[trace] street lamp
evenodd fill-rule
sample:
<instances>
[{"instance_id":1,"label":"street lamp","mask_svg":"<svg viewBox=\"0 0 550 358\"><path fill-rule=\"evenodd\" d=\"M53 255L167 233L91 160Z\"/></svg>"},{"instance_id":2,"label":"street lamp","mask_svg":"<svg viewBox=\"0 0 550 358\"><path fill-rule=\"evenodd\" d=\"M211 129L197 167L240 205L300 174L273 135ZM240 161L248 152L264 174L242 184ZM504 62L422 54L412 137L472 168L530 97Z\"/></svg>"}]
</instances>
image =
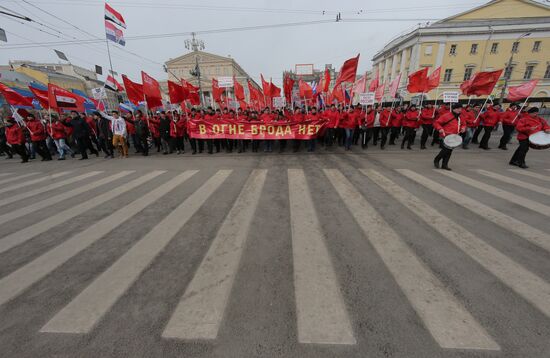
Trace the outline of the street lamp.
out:
<instances>
[{"instance_id":1,"label":"street lamp","mask_svg":"<svg viewBox=\"0 0 550 358\"><path fill-rule=\"evenodd\" d=\"M504 98L507 87L512 74L511 66L513 61L514 51L512 46L512 48L511 55L505 69L504 77L505 81L501 91L500 100L500 102L502 102ZM514 42L515 43L519 41L521 39L530 35L532 35L531 34L530 30L517 38Z\"/></svg>"},{"instance_id":2,"label":"street lamp","mask_svg":"<svg viewBox=\"0 0 550 358\"><path fill-rule=\"evenodd\" d=\"M196 39L194 31L191 40L187 39L184 42L186 49L190 50L192 49L195 53L195 68L189 71L192 76L197 77L198 81L199 91L199 95L202 103L204 103L204 98L202 90L201 79L201 74L199 64L199 59L198 50L204 50L205 48L204 41Z\"/></svg>"}]
</instances>

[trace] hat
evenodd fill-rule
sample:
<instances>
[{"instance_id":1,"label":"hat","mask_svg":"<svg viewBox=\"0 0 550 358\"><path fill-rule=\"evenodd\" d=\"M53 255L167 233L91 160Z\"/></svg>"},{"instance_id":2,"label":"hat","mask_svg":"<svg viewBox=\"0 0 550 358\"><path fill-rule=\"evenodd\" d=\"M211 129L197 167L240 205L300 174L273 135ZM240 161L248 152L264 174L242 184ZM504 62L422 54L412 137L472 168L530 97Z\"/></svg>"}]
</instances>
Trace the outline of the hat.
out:
<instances>
[{"instance_id":1,"label":"hat","mask_svg":"<svg viewBox=\"0 0 550 358\"><path fill-rule=\"evenodd\" d=\"M530 113L537 113L539 112L539 108L535 107L530 108L527 112Z\"/></svg>"},{"instance_id":2,"label":"hat","mask_svg":"<svg viewBox=\"0 0 550 358\"><path fill-rule=\"evenodd\" d=\"M463 107L462 105L458 103L454 103L452 106L453 111L454 109L463 108Z\"/></svg>"}]
</instances>

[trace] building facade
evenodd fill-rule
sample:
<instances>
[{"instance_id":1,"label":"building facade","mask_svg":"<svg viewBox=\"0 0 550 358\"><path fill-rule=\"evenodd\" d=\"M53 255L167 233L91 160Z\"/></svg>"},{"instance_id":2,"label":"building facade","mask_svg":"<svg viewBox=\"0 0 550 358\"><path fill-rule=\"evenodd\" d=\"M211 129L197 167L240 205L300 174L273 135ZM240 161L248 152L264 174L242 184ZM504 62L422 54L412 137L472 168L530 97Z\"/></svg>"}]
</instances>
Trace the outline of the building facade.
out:
<instances>
[{"instance_id":1,"label":"building facade","mask_svg":"<svg viewBox=\"0 0 550 358\"><path fill-rule=\"evenodd\" d=\"M503 74L493 93L493 97L500 98L504 86L514 86L533 79L540 80L532 96L533 101L550 100L550 6L531 0L493 0L484 5L424 27L419 28L390 42L373 57L373 74L379 73L381 83L388 84L401 73L400 92L406 101L411 99L411 95L405 92L409 74L426 67L430 68L429 73L441 66L441 80L439 88L424 95L425 99L434 101L444 91L460 91L458 86L477 72L504 69Z\"/></svg>"},{"instance_id":2,"label":"building facade","mask_svg":"<svg viewBox=\"0 0 550 358\"><path fill-rule=\"evenodd\" d=\"M197 64L201 74L200 87L203 93L203 103L208 105L213 103L212 94L212 79L216 79L219 77L231 77L235 76L236 80L243 86L248 97L248 91L247 80L250 80L254 86L258 87L258 85L242 68L233 58L221 56L197 50L188 53L176 58L168 60L165 64L168 74L168 79L172 81L178 82L183 79L198 87L199 85L198 77L190 74L196 70Z\"/></svg>"}]
</instances>

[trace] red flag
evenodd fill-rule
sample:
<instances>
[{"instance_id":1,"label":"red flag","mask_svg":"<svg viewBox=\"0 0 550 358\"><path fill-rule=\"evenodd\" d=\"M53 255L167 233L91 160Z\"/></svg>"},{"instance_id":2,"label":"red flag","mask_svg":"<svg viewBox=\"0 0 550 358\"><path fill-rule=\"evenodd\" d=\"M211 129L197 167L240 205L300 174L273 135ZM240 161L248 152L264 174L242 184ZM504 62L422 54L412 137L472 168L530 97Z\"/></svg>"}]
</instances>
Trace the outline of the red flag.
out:
<instances>
[{"instance_id":1,"label":"red flag","mask_svg":"<svg viewBox=\"0 0 550 358\"><path fill-rule=\"evenodd\" d=\"M432 73L428 78L428 81L427 92L438 87L440 83L440 80L441 66L434 71Z\"/></svg>"},{"instance_id":2,"label":"red flag","mask_svg":"<svg viewBox=\"0 0 550 358\"><path fill-rule=\"evenodd\" d=\"M461 90L462 88L465 95L474 95L478 96L485 95L490 95L493 90L503 71L502 68L501 70L486 72L480 72L476 73L472 79L465 82L469 82L467 85L463 83L464 87L461 84Z\"/></svg>"},{"instance_id":3,"label":"red flag","mask_svg":"<svg viewBox=\"0 0 550 358\"><path fill-rule=\"evenodd\" d=\"M516 101L524 99L530 97L536 86L539 80L533 80L517 86L509 87L509 90L507 98L510 101Z\"/></svg>"},{"instance_id":4,"label":"red flag","mask_svg":"<svg viewBox=\"0 0 550 358\"><path fill-rule=\"evenodd\" d=\"M212 94L214 101L220 105L221 102L222 104L222 94L224 93L224 89L219 87L217 79L213 78L212 79Z\"/></svg>"},{"instance_id":5,"label":"red flag","mask_svg":"<svg viewBox=\"0 0 550 358\"><path fill-rule=\"evenodd\" d=\"M365 72L365 75L360 79L355 82L352 88L352 93L364 93L366 88L367 76Z\"/></svg>"},{"instance_id":6,"label":"red flag","mask_svg":"<svg viewBox=\"0 0 550 358\"><path fill-rule=\"evenodd\" d=\"M421 92L424 93L428 91L428 67L427 67L415 72L408 77L409 81L407 88L409 93L417 93Z\"/></svg>"},{"instance_id":7,"label":"red flag","mask_svg":"<svg viewBox=\"0 0 550 358\"><path fill-rule=\"evenodd\" d=\"M270 96L271 88L270 83L269 83L264 79L263 74L261 74L261 78L263 94L268 97Z\"/></svg>"},{"instance_id":8,"label":"red flag","mask_svg":"<svg viewBox=\"0 0 550 358\"><path fill-rule=\"evenodd\" d=\"M20 94L14 90L2 83L0 83L0 92L4 97L9 104L15 106L24 106L33 107L32 100L31 98L25 97Z\"/></svg>"},{"instance_id":9,"label":"red flag","mask_svg":"<svg viewBox=\"0 0 550 358\"><path fill-rule=\"evenodd\" d=\"M375 100L378 102L380 102L383 98L384 93L386 85L385 82L383 85L378 87L375 92Z\"/></svg>"},{"instance_id":10,"label":"red flag","mask_svg":"<svg viewBox=\"0 0 550 358\"><path fill-rule=\"evenodd\" d=\"M281 89L279 88L270 81L270 89L269 93L270 93L269 97L280 97L281 93Z\"/></svg>"},{"instance_id":11,"label":"red flag","mask_svg":"<svg viewBox=\"0 0 550 358\"><path fill-rule=\"evenodd\" d=\"M321 91L326 93L327 92L329 91L329 87L331 79L330 72L328 69L325 69L325 71L323 81L323 86L321 87Z\"/></svg>"},{"instance_id":12,"label":"red flag","mask_svg":"<svg viewBox=\"0 0 550 358\"><path fill-rule=\"evenodd\" d=\"M288 75L287 75L284 80L283 83L283 91L287 102L290 103L292 98L292 90L294 86L295 81Z\"/></svg>"},{"instance_id":13,"label":"red flag","mask_svg":"<svg viewBox=\"0 0 550 358\"><path fill-rule=\"evenodd\" d=\"M471 86L473 78L469 79L471 80L467 80L463 82L460 86L461 92L465 95L470 95L469 93L469 89Z\"/></svg>"},{"instance_id":14,"label":"red flag","mask_svg":"<svg viewBox=\"0 0 550 358\"><path fill-rule=\"evenodd\" d=\"M234 88L235 98L239 101L244 101L245 99L245 95L244 88L236 79L234 75L233 79L234 83Z\"/></svg>"},{"instance_id":15,"label":"red flag","mask_svg":"<svg viewBox=\"0 0 550 358\"><path fill-rule=\"evenodd\" d=\"M170 100L171 104L175 104L183 102L186 98L184 91L183 86L169 80L167 81Z\"/></svg>"},{"instance_id":16,"label":"red flag","mask_svg":"<svg viewBox=\"0 0 550 358\"><path fill-rule=\"evenodd\" d=\"M299 81L299 95L301 99L305 98L306 99L312 99L313 97L313 92L311 86L301 79Z\"/></svg>"},{"instance_id":17,"label":"red flag","mask_svg":"<svg viewBox=\"0 0 550 358\"><path fill-rule=\"evenodd\" d=\"M145 99L149 108L152 109L163 106L162 101L162 97L159 84L154 78L150 76L146 73L142 71L143 92L145 96Z\"/></svg>"},{"instance_id":18,"label":"red flag","mask_svg":"<svg viewBox=\"0 0 550 358\"><path fill-rule=\"evenodd\" d=\"M130 102L137 106L139 103L144 101L143 85L138 83L133 82L126 77L126 75L122 75L122 77L127 96Z\"/></svg>"},{"instance_id":19,"label":"red flag","mask_svg":"<svg viewBox=\"0 0 550 358\"><path fill-rule=\"evenodd\" d=\"M401 73L399 73L398 77L395 78L390 84L389 89L389 93L391 98L396 98L398 87L399 89L399 86L401 78Z\"/></svg>"},{"instance_id":20,"label":"red flag","mask_svg":"<svg viewBox=\"0 0 550 358\"><path fill-rule=\"evenodd\" d=\"M61 110L61 109L74 110L80 112L84 112L84 106L85 100L84 98L62 88L56 85L50 83L48 86L48 93L49 105L52 109Z\"/></svg>"},{"instance_id":21,"label":"red flag","mask_svg":"<svg viewBox=\"0 0 550 358\"><path fill-rule=\"evenodd\" d=\"M184 79L181 79L182 86L184 93L184 98L189 101L192 105L200 105L201 103L199 93L199 88L194 86L189 82Z\"/></svg>"},{"instance_id":22,"label":"red flag","mask_svg":"<svg viewBox=\"0 0 550 358\"><path fill-rule=\"evenodd\" d=\"M335 87L337 87L340 83L345 82L355 82L355 78L360 55L359 53L356 57L346 60L342 66L338 75L336 79Z\"/></svg>"},{"instance_id":23,"label":"red flag","mask_svg":"<svg viewBox=\"0 0 550 358\"><path fill-rule=\"evenodd\" d=\"M369 86L369 92L374 92L380 86L379 79L379 73L380 72L376 71L376 75L374 80L372 80Z\"/></svg>"},{"instance_id":24,"label":"red flag","mask_svg":"<svg viewBox=\"0 0 550 358\"><path fill-rule=\"evenodd\" d=\"M49 104L48 91L46 90L42 90L33 86L32 85L32 84L28 86L29 89L37 99L42 107L45 109L49 108Z\"/></svg>"}]
</instances>

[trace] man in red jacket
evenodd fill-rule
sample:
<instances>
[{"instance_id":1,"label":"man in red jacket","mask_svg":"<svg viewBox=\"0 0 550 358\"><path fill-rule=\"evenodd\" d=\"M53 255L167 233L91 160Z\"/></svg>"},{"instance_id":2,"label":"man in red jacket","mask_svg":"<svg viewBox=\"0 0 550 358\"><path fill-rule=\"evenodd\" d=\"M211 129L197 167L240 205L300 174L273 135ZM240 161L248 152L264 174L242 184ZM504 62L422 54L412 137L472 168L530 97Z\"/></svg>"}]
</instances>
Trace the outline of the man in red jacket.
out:
<instances>
[{"instance_id":1,"label":"man in red jacket","mask_svg":"<svg viewBox=\"0 0 550 358\"><path fill-rule=\"evenodd\" d=\"M507 150L507 145L511 138L515 127L515 122L517 122L517 118L519 115L518 107L516 103L512 103L506 111L501 114L501 118L503 130L503 134L500 140L499 146L498 148L503 150Z\"/></svg>"},{"instance_id":2,"label":"man in red jacket","mask_svg":"<svg viewBox=\"0 0 550 358\"><path fill-rule=\"evenodd\" d=\"M44 124L40 121L36 119L34 115L29 113L27 116L26 126L29 132L33 148L41 157L43 161L51 161L52 159L51 155L45 141L47 137L47 135Z\"/></svg>"},{"instance_id":3,"label":"man in red jacket","mask_svg":"<svg viewBox=\"0 0 550 358\"><path fill-rule=\"evenodd\" d=\"M462 110L462 105L457 103L452 106L452 111L441 116L434 122L434 129L439 132L439 137L443 139L449 135L456 135L465 131L466 125L461 119L460 117ZM434 166L439 169L440 167L439 163L442 159L441 169L452 170L448 165L453 149L446 147L442 141L441 143L441 151L434 159Z\"/></svg>"},{"instance_id":4,"label":"man in red jacket","mask_svg":"<svg viewBox=\"0 0 550 358\"><path fill-rule=\"evenodd\" d=\"M428 103L426 107L422 108L420 115L421 123L423 129L421 137L421 149L426 149L426 144L428 137L433 136L433 124L435 116L435 109L432 104Z\"/></svg>"},{"instance_id":5,"label":"man in red jacket","mask_svg":"<svg viewBox=\"0 0 550 358\"><path fill-rule=\"evenodd\" d=\"M518 131L517 138L519 142L519 146L514 153L513 157L511 159L509 164L525 169L529 168L528 167L525 162L525 158L529 148L529 136L540 131L550 133L550 125L542 118L538 116L539 108L533 107L528 110L517 122L515 129Z\"/></svg>"},{"instance_id":6,"label":"man in red jacket","mask_svg":"<svg viewBox=\"0 0 550 358\"><path fill-rule=\"evenodd\" d=\"M351 150L351 147L353 139L353 133L357 125L356 117L353 113L353 109L352 108L341 116L338 124L338 128L342 128L345 132L345 142L344 140L345 150L347 151Z\"/></svg>"},{"instance_id":7,"label":"man in red jacket","mask_svg":"<svg viewBox=\"0 0 550 358\"><path fill-rule=\"evenodd\" d=\"M404 115L402 111L402 107L400 106L396 106L392 115L391 124L391 133L389 143L389 145L395 145L395 141L399 136L399 134L401 130L402 122Z\"/></svg>"},{"instance_id":8,"label":"man in red jacket","mask_svg":"<svg viewBox=\"0 0 550 358\"><path fill-rule=\"evenodd\" d=\"M327 151L329 147L332 147L334 140L336 132L335 130L340 114L336 108L335 104L331 104L330 110L325 110L322 114L323 118L329 120L326 126L325 137L325 148Z\"/></svg>"},{"instance_id":9,"label":"man in red jacket","mask_svg":"<svg viewBox=\"0 0 550 358\"><path fill-rule=\"evenodd\" d=\"M19 124L16 123L15 119L9 118L6 125L5 132L8 145L10 145L12 151L20 155L22 159L21 163L27 163L29 158L25 145L25 137L22 129Z\"/></svg>"},{"instance_id":10,"label":"man in red jacket","mask_svg":"<svg viewBox=\"0 0 550 358\"><path fill-rule=\"evenodd\" d=\"M49 135L53 140L56 146L59 155L58 160L65 160L65 152L69 153L74 159L74 153L71 149L66 143L66 136L65 125L60 121L58 117L52 114L51 117L51 124L49 127Z\"/></svg>"},{"instance_id":11,"label":"man in red jacket","mask_svg":"<svg viewBox=\"0 0 550 358\"><path fill-rule=\"evenodd\" d=\"M416 130L419 119L419 113L416 108L416 104L411 104L410 109L406 112L402 121L402 124L406 131L401 144L401 149L404 149L405 143L407 143L407 149L412 150L411 146L413 141L416 134Z\"/></svg>"},{"instance_id":12,"label":"man in red jacket","mask_svg":"<svg viewBox=\"0 0 550 358\"><path fill-rule=\"evenodd\" d=\"M501 114L501 108L500 104L496 103L495 105L489 106L485 112L481 116L482 122L483 120L483 125L484 133L479 145L479 148L486 150L489 150L488 144L490 139L491 134L494 129L500 121Z\"/></svg>"}]
</instances>

